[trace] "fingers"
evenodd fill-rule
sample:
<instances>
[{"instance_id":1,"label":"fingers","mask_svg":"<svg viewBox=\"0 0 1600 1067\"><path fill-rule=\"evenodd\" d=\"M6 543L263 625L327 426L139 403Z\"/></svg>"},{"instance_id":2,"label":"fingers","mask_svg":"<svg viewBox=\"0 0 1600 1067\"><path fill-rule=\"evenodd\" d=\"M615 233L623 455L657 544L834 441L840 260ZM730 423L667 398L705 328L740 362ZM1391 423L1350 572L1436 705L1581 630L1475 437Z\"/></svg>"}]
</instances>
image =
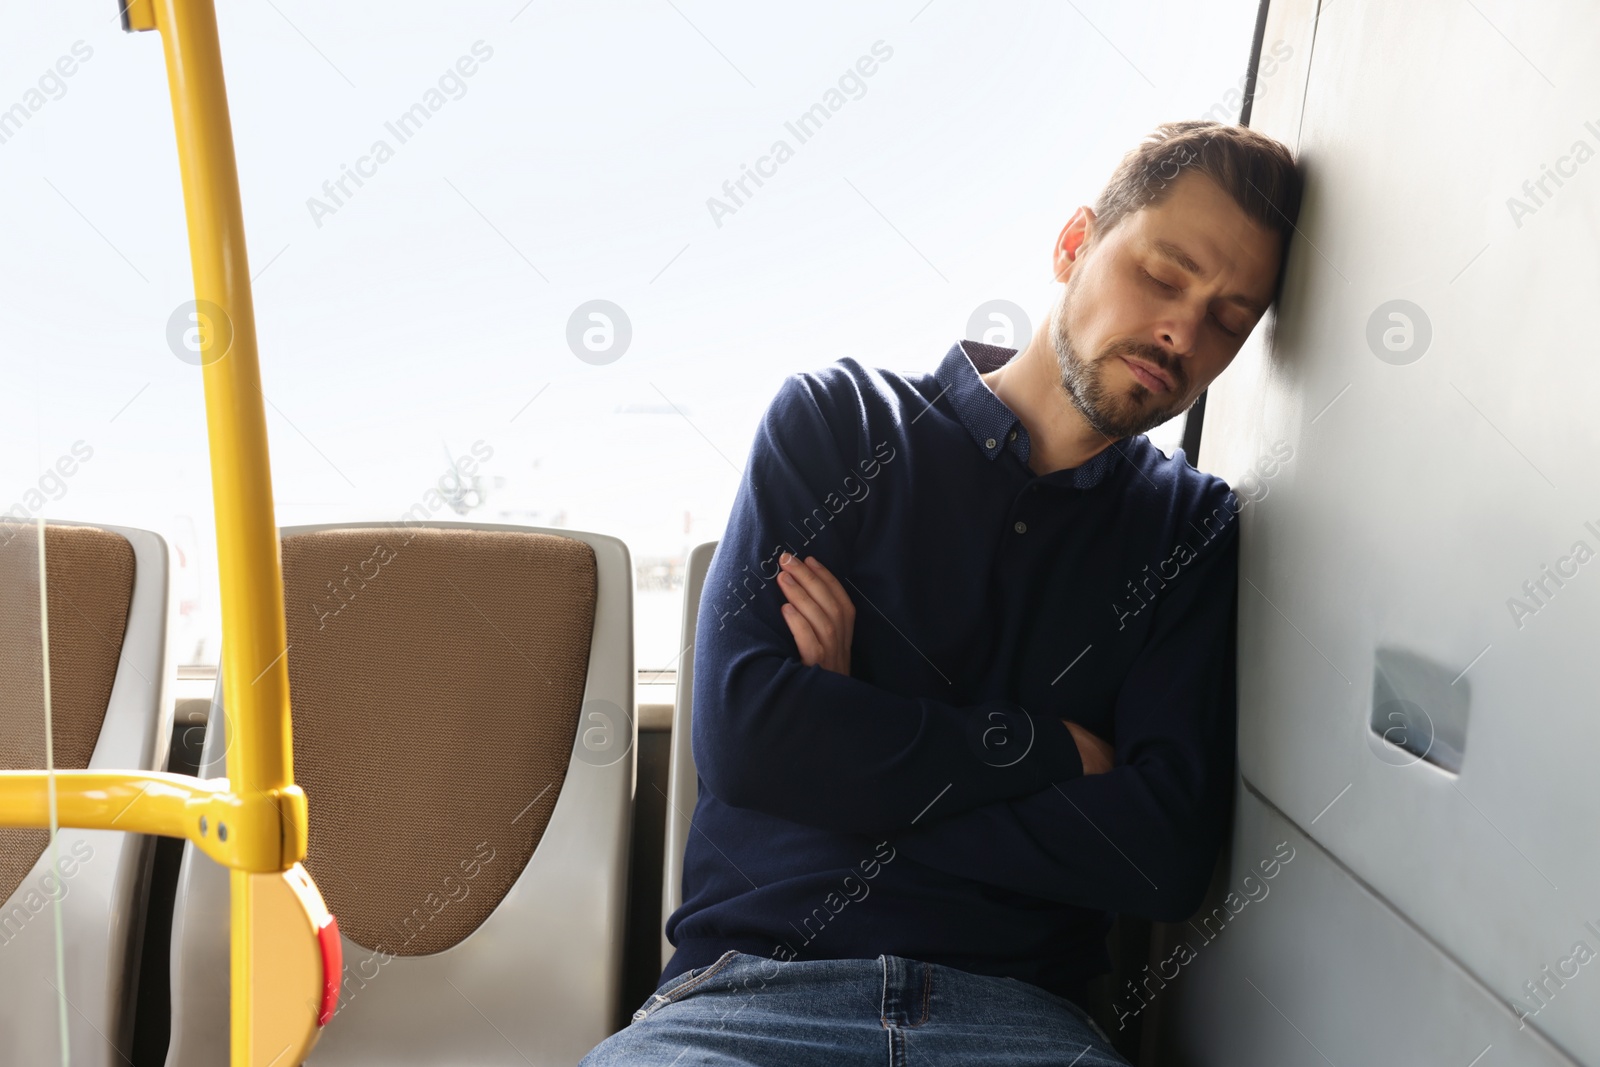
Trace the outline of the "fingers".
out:
<instances>
[{"instance_id":1,"label":"fingers","mask_svg":"<svg viewBox=\"0 0 1600 1067\"><path fill-rule=\"evenodd\" d=\"M831 592L835 602L840 608L841 614L848 618L854 618L854 607L853 602L838 579L825 567L817 557L812 556L804 560L807 566L815 571L825 585Z\"/></svg>"},{"instance_id":2,"label":"fingers","mask_svg":"<svg viewBox=\"0 0 1600 1067\"><path fill-rule=\"evenodd\" d=\"M791 555L787 555L780 560L780 577L785 574L830 617L840 621L854 617L854 605L841 583L814 555L802 561Z\"/></svg>"},{"instance_id":3,"label":"fingers","mask_svg":"<svg viewBox=\"0 0 1600 1067\"><path fill-rule=\"evenodd\" d=\"M817 665L822 659L823 652L822 645L815 633L800 611L791 604L786 604L781 606L781 612L794 638L802 663L807 667Z\"/></svg>"},{"instance_id":4,"label":"fingers","mask_svg":"<svg viewBox=\"0 0 1600 1067\"><path fill-rule=\"evenodd\" d=\"M842 604L824 579L811 567L792 556L785 556L779 576L779 585L786 597L810 623L819 639L826 643L835 639L847 629L849 619L853 617L853 607L849 607L850 615L846 614L848 599Z\"/></svg>"},{"instance_id":5,"label":"fingers","mask_svg":"<svg viewBox=\"0 0 1600 1067\"><path fill-rule=\"evenodd\" d=\"M788 603L781 606L781 611L801 653L802 662L809 666L815 665L846 675L850 674L850 649L853 638L854 606L835 577L813 557L805 562L786 552L780 559L779 585Z\"/></svg>"},{"instance_id":6,"label":"fingers","mask_svg":"<svg viewBox=\"0 0 1600 1067\"><path fill-rule=\"evenodd\" d=\"M1077 745L1085 775L1110 772L1114 765L1114 749L1110 744L1074 722L1063 720Z\"/></svg>"},{"instance_id":7,"label":"fingers","mask_svg":"<svg viewBox=\"0 0 1600 1067\"><path fill-rule=\"evenodd\" d=\"M779 586L789 601L803 610L810 608L816 611L825 611L824 605L818 599L824 595L824 588L817 577L810 570L799 563L797 557L786 555L780 558Z\"/></svg>"}]
</instances>

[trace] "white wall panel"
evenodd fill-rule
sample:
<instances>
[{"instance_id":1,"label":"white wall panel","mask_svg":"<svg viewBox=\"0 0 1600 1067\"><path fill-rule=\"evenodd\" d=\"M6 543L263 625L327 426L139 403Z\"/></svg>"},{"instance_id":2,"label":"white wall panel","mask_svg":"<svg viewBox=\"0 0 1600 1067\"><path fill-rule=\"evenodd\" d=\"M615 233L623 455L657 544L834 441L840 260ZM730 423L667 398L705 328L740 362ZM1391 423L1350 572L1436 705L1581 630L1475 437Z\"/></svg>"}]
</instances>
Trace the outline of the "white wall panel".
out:
<instances>
[{"instance_id":1,"label":"white wall panel","mask_svg":"<svg viewBox=\"0 0 1600 1067\"><path fill-rule=\"evenodd\" d=\"M1291 79L1264 79L1251 123L1296 147L1309 179L1282 307L1210 391L1201 464L1238 484L1260 455L1290 452L1242 515L1240 750L1242 775L1504 1003L1540 1011L1527 1022L1585 1063L1600 1063L1600 965L1566 965L1576 973L1540 1004L1524 988L1583 944L1600 954L1600 791L1594 786L1600 753L1600 431L1591 412L1600 391L1600 343L1591 327L1600 296L1600 6L1586 0L1385 4L1334 0L1319 15L1303 101ZM1382 741L1373 728L1375 671L1380 648L1425 669L1411 672L1415 713L1389 737L1440 756L1447 733L1462 741L1458 775ZM1309 4L1274 4L1266 38L1304 32ZM1410 325L1412 346L1391 350L1380 335Z\"/></svg>"}]
</instances>

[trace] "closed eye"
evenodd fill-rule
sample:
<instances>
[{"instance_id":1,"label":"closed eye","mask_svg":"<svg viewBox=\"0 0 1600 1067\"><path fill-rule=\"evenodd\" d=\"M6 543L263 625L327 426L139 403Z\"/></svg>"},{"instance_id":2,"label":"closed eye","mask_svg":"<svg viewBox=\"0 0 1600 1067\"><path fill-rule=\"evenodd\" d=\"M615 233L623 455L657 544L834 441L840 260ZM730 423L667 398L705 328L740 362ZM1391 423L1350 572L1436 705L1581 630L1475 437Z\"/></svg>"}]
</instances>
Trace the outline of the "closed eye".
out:
<instances>
[{"instance_id":1,"label":"closed eye","mask_svg":"<svg viewBox=\"0 0 1600 1067\"><path fill-rule=\"evenodd\" d=\"M1141 273L1151 282L1165 291L1173 293L1179 292L1177 288L1159 280L1152 275L1148 271L1141 267ZM1227 337L1234 338L1241 336L1238 332L1228 329L1213 313L1212 319L1217 322L1218 327Z\"/></svg>"},{"instance_id":2,"label":"closed eye","mask_svg":"<svg viewBox=\"0 0 1600 1067\"><path fill-rule=\"evenodd\" d=\"M1177 288L1161 281L1153 276L1148 271L1141 268L1141 271L1146 278L1162 289L1171 292L1178 292Z\"/></svg>"}]
</instances>

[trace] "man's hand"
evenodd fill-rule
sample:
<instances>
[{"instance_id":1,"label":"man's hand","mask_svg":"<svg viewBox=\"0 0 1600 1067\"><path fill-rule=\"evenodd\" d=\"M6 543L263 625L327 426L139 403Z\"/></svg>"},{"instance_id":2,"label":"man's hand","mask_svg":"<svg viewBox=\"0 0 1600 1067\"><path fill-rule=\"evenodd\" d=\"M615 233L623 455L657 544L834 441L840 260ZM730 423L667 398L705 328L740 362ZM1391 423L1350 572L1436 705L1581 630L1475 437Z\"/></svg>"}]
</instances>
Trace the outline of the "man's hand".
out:
<instances>
[{"instance_id":1,"label":"man's hand","mask_svg":"<svg viewBox=\"0 0 1600 1067\"><path fill-rule=\"evenodd\" d=\"M1104 773L1112 770L1114 751L1110 744L1071 721L1063 720L1077 744L1085 775Z\"/></svg>"},{"instance_id":2,"label":"man's hand","mask_svg":"<svg viewBox=\"0 0 1600 1067\"><path fill-rule=\"evenodd\" d=\"M787 600L780 610L795 640L802 662L807 666L819 665L826 669L848 676L855 610L852 602L837 579L814 556L802 561L786 552L780 559L779 586Z\"/></svg>"}]
</instances>

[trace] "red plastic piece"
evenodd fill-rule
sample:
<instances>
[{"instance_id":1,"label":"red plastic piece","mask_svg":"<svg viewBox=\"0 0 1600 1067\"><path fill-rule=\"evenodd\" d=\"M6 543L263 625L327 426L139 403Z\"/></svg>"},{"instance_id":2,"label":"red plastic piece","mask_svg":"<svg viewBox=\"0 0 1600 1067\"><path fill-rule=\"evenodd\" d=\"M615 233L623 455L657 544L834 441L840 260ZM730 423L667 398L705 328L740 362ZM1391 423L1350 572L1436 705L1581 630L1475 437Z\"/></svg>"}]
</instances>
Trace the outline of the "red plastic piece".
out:
<instances>
[{"instance_id":1,"label":"red plastic piece","mask_svg":"<svg viewBox=\"0 0 1600 1067\"><path fill-rule=\"evenodd\" d=\"M328 922L318 930L318 939L322 958L324 979L322 1000L318 1015L318 1027L325 1027L335 1014L339 1000L342 972L342 946L336 918L330 914Z\"/></svg>"}]
</instances>

